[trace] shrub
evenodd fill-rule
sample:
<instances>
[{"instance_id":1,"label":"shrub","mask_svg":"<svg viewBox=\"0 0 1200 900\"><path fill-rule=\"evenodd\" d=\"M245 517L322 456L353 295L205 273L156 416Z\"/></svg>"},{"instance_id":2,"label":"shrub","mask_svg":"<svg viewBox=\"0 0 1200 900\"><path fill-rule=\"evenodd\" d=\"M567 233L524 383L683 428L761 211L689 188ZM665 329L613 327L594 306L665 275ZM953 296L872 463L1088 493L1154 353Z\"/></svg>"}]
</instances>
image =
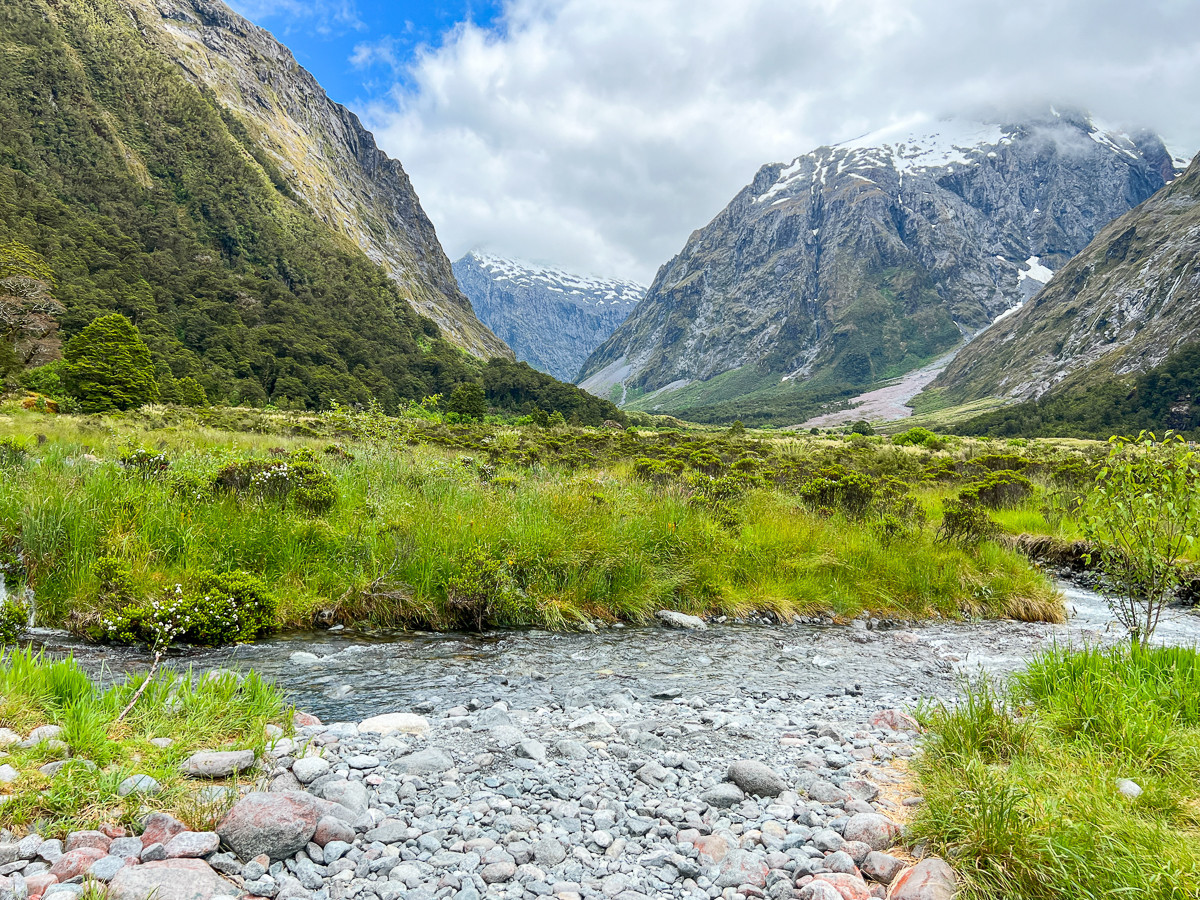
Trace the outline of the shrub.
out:
<instances>
[{"instance_id":1,"label":"shrub","mask_svg":"<svg viewBox=\"0 0 1200 900\"><path fill-rule=\"evenodd\" d=\"M492 557L480 547L475 547L463 554L459 571L445 581L446 603L450 627L481 632L494 618L501 604L512 596L515 589L511 577L502 562Z\"/></svg>"},{"instance_id":2,"label":"shrub","mask_svg":"<svg viewBox=\"0 0 1200 900\"><path fill-rule=\"evenodd\" d=\"M158 398L158 385L149 350L136 328L121 314L113 314L96 318L64 346L62 378L67 389L78 400L84 412L99 412L137 408Z\"/></svg>"},{"instance_id":3,"label":"shrub","mask_svg":"<svg viewBox=\"0 0 1200 900\"><path fill-rule=\"evenodd\" d=\"M1011 508L1017 506L1032 495L1034 488L1032 482L1023 475L1007 471L997 471L980 481L975 482L962 489L959 494L959 500L972 505L979 505L993 509Z\"/></svg>"},{"instance_id":4,"label":"shrub","mask_svg":"<svg viewBox=\"0 0 1200 900\"><path fill-rule=\"evenodd\" d=\"M144 476L158 474L167 470L171 464L165 453L156 452L142 448L135 448L124 451L120 458L120 463L124 468L136 470Z\"/></svg>"},{"instance_id":5,"label":"shrub","mask_svg":"<svg viewBox=\"0 0 1200 900\"><path fill-rule=\"evenodd\" d=\"M29 452L27 444L17 437L9 436L0 439L0 467L16 467L24 464Z\"/></svg>"},{"instance_id":6,"label":"shrub","mask_svg":"<svg viewBox=\"0 0 1200 900\"><path fill-rule=\"evenodd\" d=\"M961 500L950 499L946 501L943 507L943 518L937 532L937 540L944 543L954 543L965 548L974 547L996 535L999 530L998 524L988 516L986 512L976 504Z\"/></svg>"},{"instance_id":7,"label":"shrub","mask_svg":"<svg viewBox=\"0 0 1200 900\"><path fill-rule=\"evenodd\" d=\"M311 455L297 455L291 465L290 476L292 480L292 498L297 507L310 515L321 515L328 512L337 502L338 496L335 478L318 465Z\"/></svg>"},{"instance_id":8,"label":"shrub","mask_svg":"<svg viewBox=\"0 0 1200 900\"><path fill-rule=\"evenodd\" d=\"M303 450L290 455L287 460L271 461L252 459L230 464L222 468L212 479L211 486L215 493L231 493L237 496L249 496L286 505L290 497L298 509L316 516L328 512L336 503L338 496L335 478L320 467L311 451Z\"/></svg>"},{"instance_id":9,"label":"shrub","mask_svg":"<svg viewBox=\"0 0 1200 900\"><path fill-rule=\"evenodd\" d=\"M28 624L28 611L23 604L11 599L7 599L0 606L0 646L16 643Z\"/></svg>"},{"instance_id":10,"label":"shrub","mask_svg":"<svg viewBox=\"0 0 1200 900\"><path fill-rule=\"evenodd\" d=\"M944 443L932 432L922 427L914 427L892 437L891 440L894 445L903 446L919 445L928 447L932 443Z\"/></svg>"},{"instance_id":11,"label":"shrub","mask_svg":"<svg viewBox=\"0 0 1200 900\"><path fill-rule=\"evenodd\" d=\"M797 491L802 503L813 509L837 510L852 518L860 518L868 512L875 497L877 483L868 476L847 469L836 463L820 470Z\"/></svg>"},{"instance_id":12,"label":"shrub","mask_svg":"<svg viewBox=\"0 0 1200 900\"><path fill-rule=\"evenodd\" d=\"M60 397L66 392L62 382L62 373L64 364L62 360L56 360L44 365L28 369L22 372L17 376L17 380L21 387L30 392L56 398Z\"/></svg>"},{"instance_id":13,"label":"shrub","mask_svg":"<svg viewBox=\"0 0 1200 900\"><path fill-rule=\"evenodd\" d=\"M446 404L446 411L469 421L481 419L487 414L488 406L483 386L475 382L465 382L454 389Z\"/></svg>"}]
</instances>

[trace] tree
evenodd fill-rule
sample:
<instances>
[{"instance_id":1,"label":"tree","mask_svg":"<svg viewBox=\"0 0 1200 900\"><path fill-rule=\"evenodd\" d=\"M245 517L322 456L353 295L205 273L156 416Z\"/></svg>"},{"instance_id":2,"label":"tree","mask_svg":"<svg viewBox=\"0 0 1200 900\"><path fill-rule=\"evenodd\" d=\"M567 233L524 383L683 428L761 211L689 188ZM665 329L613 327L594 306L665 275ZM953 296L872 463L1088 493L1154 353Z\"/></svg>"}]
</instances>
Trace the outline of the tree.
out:
<instances>
[{"instance_id":1,"label":"tree","mask_svg":"<svg viewBox=\"0 0 1200 900\"><path fill-rule=\"evenodd\" d=\"M1143 432L1135 439L1115 437L1110 440L1110 451L1081 510L1081 523L1084 534L1093 544L1107 582L1104 588L1115 617L1129 632L1133 643L1144 647L1155 630L1165 607L1184 578L1186 558L1200 529L1200 475L1197 455L1181 437L1168 431L1160 443L1151 432Z\"/></svg>"},{"instance_id":2,"label":"tree","mask_svg":"<svg viewBox=\"0 0 1200 900\"><path fill-rule=\"evenodd\" d=\"M475 382L466 382L457 386L453 391L447 403L447 412L454 413L466 419L481 419L487 414L488 406L483 387Z\"/></svg>"},{"instance_id":3,"label":"tree","mask_svg":"<svg viewBox=\"0 0 1200 900\"><path fill-rule=\"evenodd\" d=\"M63 312L63 307L52 295L54 279L49 267L39 255L19 241L0 241L0 355L0 374L29 365L42 365L58 357L60 347L57 316Z\"/></svg>"},{"instance_id":4,"label":"tree","mask_svg":"<svg viewBox=\"0 0 1200 900\"><path fill-rule=\"evenodd\" d=\"M64 347L63 380L68 391L79 400L82 411L91 412L136 408L157 399L159 394L155 371L148 348L142 340L137 328L122 315L114 314L96 318Z\"/></svg>"}]
</instances>

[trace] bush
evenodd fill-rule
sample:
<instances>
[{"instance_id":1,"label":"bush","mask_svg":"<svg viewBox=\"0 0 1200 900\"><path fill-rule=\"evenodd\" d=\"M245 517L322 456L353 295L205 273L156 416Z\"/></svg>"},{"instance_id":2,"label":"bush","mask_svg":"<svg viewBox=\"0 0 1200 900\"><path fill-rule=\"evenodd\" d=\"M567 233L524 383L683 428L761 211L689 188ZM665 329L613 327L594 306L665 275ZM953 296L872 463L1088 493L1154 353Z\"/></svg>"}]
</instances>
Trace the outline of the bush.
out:
<instances>
[{"instance_id":1,"label":"bush","mask_svg":"<svg viewBox=\"0 0 1200 900\"><path fill-rule=\"evenodd\" d=\"M975 547L984 541L993 538L999 531L999 525L993 520L976 504L960 500L951 499L946 501L943 507L943 519L937 533L937 540L944 543L954 543L965 548Z\"/></svg>"},{"instance_id":2,"label":"bush","mask_svg":"<svg viewBox=\"0 0 1200 900\"><path fill-rule=\"evenodd\" d=\"M24 605L12 599L8 599L0 605L0 646L15 644L25 629L28 623L28 611Z\"/></svg>"},{"instance_id":3,"label":"bush","mask_svg":"<svg viewBox=\"0 0 1200 900\"><path fill-rule=\"evenodd\" d=\"M99 412L137 408L158 398L158 385L149 350L136 328L121 314L114 314L96 318L64 346L62 378L67 390L78 399L83 412Z\"/></svg>"},{"instance_id":4,"label":"bush","mask_svg":"<svg viewBox=\"0 0 1200 900\"><path fill-rule=\"evenodd\" d=\"M891 440L894 445L903 446L910 446L915 445L928 447L930 449L938 449L946 443L932 432L922 427L913 427L906 431L893 436ZM933 444L939 445L934 448Z\"/></svg>"},{"instance_id":5,"label":"bush","mask_svg":"<svg viewBox=\"0 0 1200 900\"><path fill-rule=\"evenodd\" d=\"M835 464L820 470L808 481L799 488L798 495L804 504L815 510L824 509L839 511L851 518L862 518L870 509L876 493L877 483L868 476L846 469L840 465Z\"/></svg>"},{"instance_id":6,"label":"bush","mask_svg":"<svg viewBox=\"0 0 1200 900\"><path fill-rule=\"evenodd\" d=\"M980 481L971 484L962 489L959 494L959 500L971 505L979 505L992 509L1012 508L1019 505L1033 494L1034 486L1028 478L1014 472L998 471Z\"/></svg>"},{"instance_id":7,"label":"bush","mask_svg":"<svg viewBox=\"0 0 1200 900\"><path fill-rule=\"evenodd\" d=\"M120 463L124 468L135 470L144 476L158 474L167 470L171 464L165 453L156 452L142 448L134 448L125 451L120 458Z\"/></svg>"},{"instance_id":8,"label":"bush","mask_svg":"<svg viewBox=\"0 0 1200 900\"><path fill-rule=\"evenodd\" d=\"M0 438L0 467L14 467L23 465L28 455L28 445L21 439L11 436Z\"/></svg>"},{"instance_id":9,"label":"bush","mask_svg":"<svg viewBox=\"0 0 1200 900\"><path fill-rule=\"evenodd\" d=\"M481 547L474 547L463 555L459 571L445 581L446 603L450 627L466 630L481 631L492 621L501 605L516 592L511 577L503 563L489 555Z\"/></svg>"},{"instance_id":10,"label":"bush","mask_svg":"<svg viewBox=\"0 0 1200 900\"><path fill-rule=\"evenodd\" d=\"M488 406L484 388L476 382L465 382L454 389L446 404L446 411L469 421L481 419L487 414Z\"/></svg>"},{"instance_id":11,"label":"bush","mask_svg":"<svg viewBox=\"0 0 1200 900\"><path fill-rule=\"evenodd\" d=\"M285 506L290 497L299 509L309 514L318 515L328 512L336 503L338 497L336 479L320 467L311 451L303 450L289 456L286 461L246 460L225 466L212 478L211 487L215 493L230 493L239 497L248 496L267 501L276 501Z\"/></svg>"}]
</instances>

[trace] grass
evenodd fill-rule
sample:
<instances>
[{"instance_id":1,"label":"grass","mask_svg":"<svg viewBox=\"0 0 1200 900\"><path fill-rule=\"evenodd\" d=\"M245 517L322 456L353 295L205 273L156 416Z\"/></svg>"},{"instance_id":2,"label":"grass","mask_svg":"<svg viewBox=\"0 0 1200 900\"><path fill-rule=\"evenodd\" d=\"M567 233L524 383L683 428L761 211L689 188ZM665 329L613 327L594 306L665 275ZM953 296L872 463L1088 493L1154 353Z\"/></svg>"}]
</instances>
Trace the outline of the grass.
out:
<instances>
[{"instance_id":1,"label":"grass","mask_svg":"<svg viewBox=\"0 0 1200 900\"><path fill-rule=\"evenodd\" d=\"M117 787L132 774L147 774L159 782L162 790L152 798L155 809L171 812L195 829L210 829L226 811L225 803L205 803L196 794L203 785L180 774L178 765L198 749L252 749L260 754L267 741L265 725L284 721L284 704L277 690L252 673L243 679L233 672L196 678L190 671L181 675L159 671L123 721L117 719L147 676L132 676L107 689L99 688L71 657L54 661L30 650L10 649L0 663L0 723L24 737L40 725L59 725L65 749L46 741L27 749L10 746L4 762L17 770L20 777L5 789L9 796L0 808L0 824L19 830L36 830L45 837L106 824L134 825L144 813L145 796L119 797ZM69 757L70 762L52 778L38 771L44 764ZM150 741L155 738L169 738L173 743L163 749ZM94 764L94 769L79 763L82 759Z\"/></svg>"},{"instance_id":2,"label":"grass","mask_svg":"<svg viewBox=\"0 0 1200 900\"><path fill-rule=\"evenodd\" d=\"M1062 606L1048 582L1018 555L988 543L976 552L936 542L934 528L946 488L920 481L921 451L878 444L860 451L835 438L732 439L711 433L642 435L586 429L447 428L390 421L368 427L344 417L304 418L226 411L222 428L154 413L125 417L52 417L20 411L2 424L28 452L9 461L0 480L0 537L19 549L37 596L37 621L49 625L85 623L104 605L94 561L115 556L130 563L135 593L152 598L203 571L248 570L272 584L280 600L278 625L310 626L316 620L447 628L456 621L448 600L473 555L482 555L494 593L490 624L572 628L596 619L645 622L660 608L736 615L768 609L784 616L822 612L850 617L861 612L908 617L983 615L1059 620ZM857 452L872 465L906 471L930 524L891 540L867 522L810 510L796 499L793 482L821 459L853 459ZM315 451L337 485L338 501L326 515L308 515L290 505L213 494L209 484L222 465L305 448ZM692 446L715 449L725 473L736 458L777 474L726 501L703 503L708 477L691 473L658 485L634 476L634 461L643 454L687 460ZM145 474L121 465L120 456L136 446L164 454L171 462L166 472Z\"/></svg>"},{"instance_id":3,"label":"grass","mask_svg":"<svg viewBox=\"0 0 1200 900\"><path fill-rule=\"evenodd\" d=\"M1003 690L983 681L970 687L961 704L925 709L919 716L930 731L917 770L926 800L909 831L910 840L926 840L935 852L953 861L967 898L1108 898L1124 896L1178 900L1200 897L1200 654L1189 648L1132 649L1124 645L1076 652L1056 647L1037 657ZM1118 778L1133 779L1145 792L1134 800L1118 793Z\"/></svg>"}]
</instances>

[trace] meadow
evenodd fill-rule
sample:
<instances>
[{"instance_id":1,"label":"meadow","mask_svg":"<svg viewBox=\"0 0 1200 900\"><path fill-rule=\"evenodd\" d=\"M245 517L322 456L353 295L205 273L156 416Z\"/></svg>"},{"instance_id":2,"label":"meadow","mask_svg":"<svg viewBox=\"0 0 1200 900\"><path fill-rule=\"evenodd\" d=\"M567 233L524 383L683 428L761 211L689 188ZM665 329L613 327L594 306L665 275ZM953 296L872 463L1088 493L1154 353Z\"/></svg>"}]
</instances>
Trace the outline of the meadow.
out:
<instances>
[{"instance_id":1,"label":"meadow","mask_svg":"<svg viewBox=\"0 0 1200 900\"><path fill-rule=\"evenodd\" d=\"M1019 447L965 439L797 435L777 432L606 429L450 422L432 414L403 418L339 411L309 416L248 410L152 408L122 415L65 417L7 408L0 422L0 549L9 587L25 582L34 590L38 624L67 627L100 639L143 639L167 599L205 594L191 603L199 608L221 591L253 605L234 628L193 622L188 635L206 644L251 637L270 628L343 624L439 628L534 626L556 629L588 627L597 622L645 622L664 607L698 614L855 617L1005 616L1056 621L1064 614L1051 584L1022 557L988 537L1026 531L1073 537L1071 518L1052 513L1060 482L1085 463L1080 448L1043 444ZM990 498L984 533L946 534L943 517L963 493L999 479L1017 492ZM246 591L229 586L228 577L248 579Z\"/></svg>"}]
</instances>

